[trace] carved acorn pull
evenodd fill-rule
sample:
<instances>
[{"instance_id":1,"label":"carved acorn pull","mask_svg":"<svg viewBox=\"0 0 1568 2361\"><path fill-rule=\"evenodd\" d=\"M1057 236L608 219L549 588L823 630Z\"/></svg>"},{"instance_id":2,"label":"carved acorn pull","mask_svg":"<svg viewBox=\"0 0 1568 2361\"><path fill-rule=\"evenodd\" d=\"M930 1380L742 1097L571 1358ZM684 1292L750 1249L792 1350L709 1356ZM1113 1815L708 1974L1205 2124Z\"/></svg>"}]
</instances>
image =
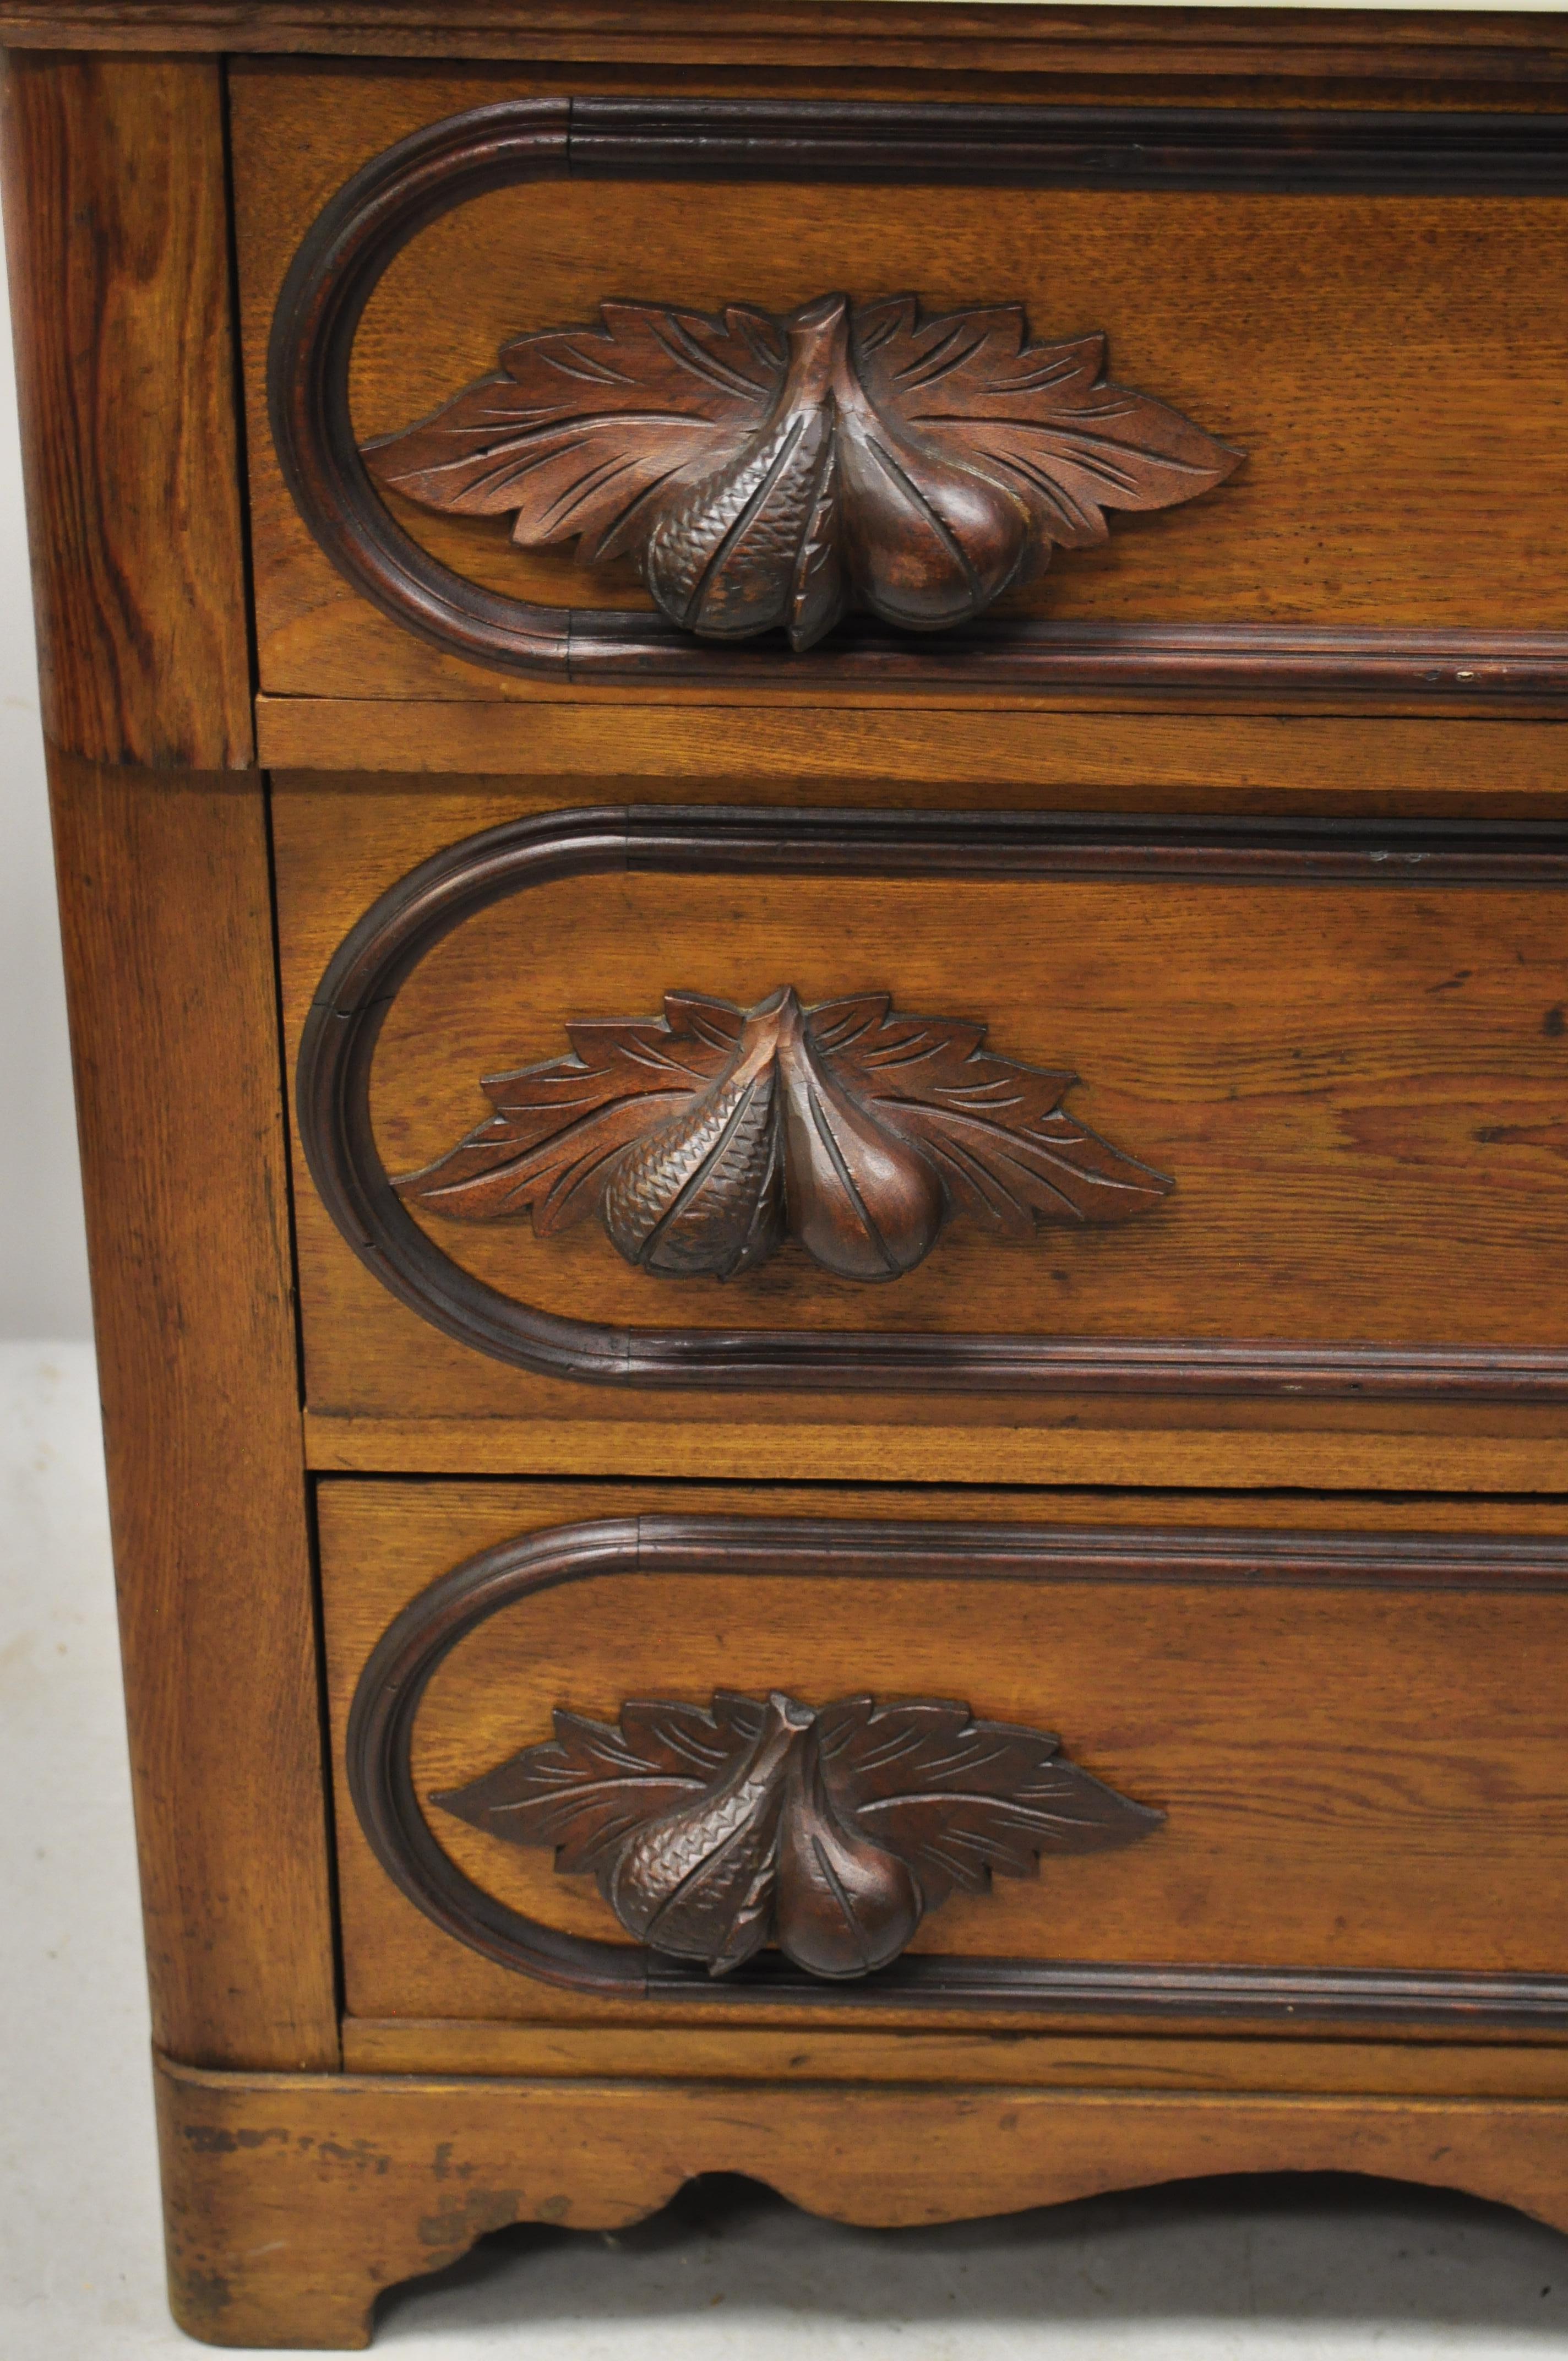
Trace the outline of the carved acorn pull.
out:
<instances>
[{"instance_id":1,"label":"carved acorn pull","mask_svg":"<svg viewBox=\"0 0 1568 2361\"><path fill-rule=\"evenodd\" d=\"M1003 592L1045 570L1052 550L1104 540L1107 511L1154 510L1189 500L1220 484L1243 457L1163 403L1106 379L1102 335L1033 346L1021 306L1009 303L927 317L907 294L858 303L830 293L782 316L737 303L719 313L607 301L598 324L524 335L502 350L500 372L466 389L429 419L364 446L369 470L386 489L435 509L514 516L513 539L529 546L575 540L585 563L631 560L664 615L700 636L730 640L781 630L795 651L808 650L853 609L914 631L938 631L977 617Z\"/></svg>"},{"instance_id":2,"label":"carved acorn pull","mask_svg":"<svg viewBox=\"0 0 1568 2361\"><path fill-rule=\"evenodd\" d=\"M953 1888L983 1894L993 1874L1031 1875L1041 1856L1126 1845L1157 1829L1164 1815L1131 1802L1064 1759L1053 1734L972 1719L964 1706L927 1700L882 1707L861 1696L813 1710L777 1690L762 1701L723 1691L708 1711L671 1702L628 1702L616 1727L558 1709L554 1741L528 1748L463 1789L430 1800L476 1828L516 1844L553 1846L561 1873L592 1872L625 1930L654 1949L728 1975L772 1941L796 1965L820 1978L852 1979L890 1964Z\"/></svg>"},{"instance_id":3,"label":"carved acorn pull","mask_svg":"<svg viewBox=\"0 0 1568 2361\"><path fill-rule=\"evenodd\" d=\"M657 1276L730 1278L762 1262L792 1235L824 1269L849 1280L892 1280L917 1266L954 1215L965 1214L1014 1238L1030 1236L1038 1219L1114 1223L1148 1209L1173 1185L1070 1117L1060 1104L1073 1076L1028 1067L985 1050L983 1025L896 1015L883 994L805 1008L786 986L747 1011L687 992L667 994L663 1020L595 1020L571 1025L572 1057L486 1081L496 1113L444 1157L393 1183L401 1194L448 1218L489 1222L531 1209L542 1236L596 1213L625 1259Z\"/></svg>"}]
</instances>

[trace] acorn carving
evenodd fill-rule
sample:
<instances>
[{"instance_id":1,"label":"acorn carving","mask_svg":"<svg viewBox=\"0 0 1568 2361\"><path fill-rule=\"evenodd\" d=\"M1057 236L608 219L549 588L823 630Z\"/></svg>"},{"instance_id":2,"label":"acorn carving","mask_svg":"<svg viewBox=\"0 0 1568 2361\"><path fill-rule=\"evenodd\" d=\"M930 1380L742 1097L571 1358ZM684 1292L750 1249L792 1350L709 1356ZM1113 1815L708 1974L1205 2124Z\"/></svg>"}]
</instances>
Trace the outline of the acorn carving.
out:
<instances>
[{"instance_id":1,"label":"acorn carving","mask_svg":"<svg viewBox=\"0 0 1568 2361\"><path fill-rule=\"evenodd\" d=\"M794 988L784 987L747 1013L729 1063L694 1101L639 1141L620 1160L605 1191L602 1219L611 1239L627 1260L663 1275L729 1277L763 1258L792 1231L824 1268L850 1279L891 1279L914 1268L931 1248L942 1225L947 1202L939 1179L917 1148L880 1122L834 1076L813 1043Z\"/></svg>"},{"instance_id":2,"label":"acorn carving","mask_svg":"<svg viewBox=\"0 0 1568 2361\"><path fill-rule=\"evenodd\" d=\"M755 1740L718 1786L649 1822L618 1857L606 1894L626 1930L662 1952L705 1961L715 1976L738 1967L772 1938L796 1965L827 1978L859 1976L892 1961L906 1945L923 1916L921 1891L908 1865L849 1825L834 1809L823 1776L817 1713L776 1691L769 1696Z\"/></svg>"}]
</instances>

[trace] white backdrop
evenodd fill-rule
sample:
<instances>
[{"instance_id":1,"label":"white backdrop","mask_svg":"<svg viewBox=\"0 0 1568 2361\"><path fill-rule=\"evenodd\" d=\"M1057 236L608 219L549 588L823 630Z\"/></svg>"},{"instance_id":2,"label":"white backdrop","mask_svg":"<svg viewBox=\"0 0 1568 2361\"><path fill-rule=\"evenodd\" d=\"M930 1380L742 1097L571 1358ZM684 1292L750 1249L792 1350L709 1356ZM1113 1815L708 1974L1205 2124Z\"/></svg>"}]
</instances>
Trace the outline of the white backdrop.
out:
<instances>
[{"instance_id":1,"label":"white backdrop","mask_svg":"<svg viewBox=\"0 0 1568 2361\"><path fill-rule=\"evenodd\" d=\"M6 303L0 302L0 1338L85 1338L91 1331L60 950L38 714L32 616Z\"/></svg>"}]
</instances>

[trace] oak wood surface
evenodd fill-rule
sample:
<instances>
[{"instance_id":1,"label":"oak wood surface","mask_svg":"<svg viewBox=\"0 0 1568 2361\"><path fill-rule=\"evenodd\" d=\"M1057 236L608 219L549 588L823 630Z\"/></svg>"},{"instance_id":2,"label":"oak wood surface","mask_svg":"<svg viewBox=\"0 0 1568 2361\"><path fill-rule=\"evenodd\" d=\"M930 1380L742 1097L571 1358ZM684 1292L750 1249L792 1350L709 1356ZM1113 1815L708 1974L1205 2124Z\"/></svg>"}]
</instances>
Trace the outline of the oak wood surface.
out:
<instances>
[{"instance_id":1,"label":"oak wood surface","mask_svg":"<svg viewBox=\"0 0 1568 2361\"><path fill-rule=\"evenodd\" d=\"M64 750L94 760L216 770L251 762L250 687L231 326L225 157L220 68L204 60L16 54L5 67L4 113L5 205L45 730Z\"/></svg>"},{"instance_id":2,"label":"oak wood surface","mask_svg":"<svg viewBox=\"0 0 1568 2361\"><path fill-rule=\"evenodd\" d=\"M1568 2099L1568 2048L1554 2042L1258 2038L1237 2033L1218 2038L1157 2035L1080 2036L1002 2029L884 2032L775 2028L662 2027L652 2040L636 2025L564 2025L349 2018L343 2026L345 2071L351 2074L495 2075L545 2079L609 2076L679 2080L712 2074L737 2081L949 2082L1091 2089L1216 2090Z\"/></svg>"},{"instance_id":3,"label":"oak wood surface","mask_svg":"<svg viewBox=\"0 0 1568 2361\"><path fill-rule=\"evenodd\" d=\"M255 774L151 774L53 757L51 783L155 2035L170 2052L199 2062L278 2068L336 2063L335 1995L310 1555L300 1439L264 807Z\"/></svg>"},{"instance_id":4,"label":"oak wood surface","mask_svg":"<svg viewBox=\"0 0 1568 2361\"><path fill-rule=\"evenodd\" d=\"M1553 817L1568 809L1568 727L1545 720L1380 719L1117 712L986 710L978 730L973 710L807 704L771 711L764 729L744 709L581 702L518 707L501 700L260 697L256 700L259 761L273 770L385 776L385 790L416 794L422 775L512 774L533 795L563 802L747 802L762 794L799 804L1080 809L1362 816Z\"/></svg>"},{"instance_id":5,"label":"oak wood surface","mask_svg":"<svg viewBox=\"0 0 1568 2361\"><path fill-rule=\"evenodd\" d=\"M685 184L572 181L497 192L437 221L397 258L371 301L359 333L351 391L360 437L399 430L493 368L499 345L524 331L592 318L602 297L635 293L713 309L736 300L783 310L828 285L864 293L910 287L936 310L991 300L1024 302L1037 335L1107 329L1113 369L1251 453L1246 468L1197 508L1139 520L998 609L1071 621L1225 621L1556 628L1568 614L1541 520L1568 495L1556 458L1561 397L1547 287L1568 212L1558 200L1179 195L1135 192L746 186L696 206ZM314 546L278 475L260 401L264 347L282 274L312 218L354 169L423 121L546 85L532 79L255 69L236 73L234 115L262 684L269 692L530 697L532 685L441 653L374 611ZM642 604L631 577L510 546L504 520L436 517L394 500L395 514L425 549L488 588L583 610ZM1501 335L1510 355L1508 401L1497 402L1492 360ZM637 285L605 281L605 254L630 255ZM1498 482L1526 474L1530 502L1498 501ZM1072 253L1071 287L1041 262ZM635 258L658 255L657 288Z\"/></svg>"},{"instance_id":6,"label":"oak wood surface","mask_svg":"<svg viewBox=\"0 0 1568 2361\"><path fill-rule=\"evenodd\" d=\"M1052 1864L1040 1880L948 1902L913 1951L1066 1960L1513 1972L1550 1971L1563 1950L1541 1871L1564 1837L1553 1789L1554 1664L1568 1596L1515 1589L1480 1570L1471 1589L1273 1584L933 1581L913 1588L892 1578L650 1573L563 1586L518 1603L460 1644L435 1674L415 1723L415 1792L452 1789L549 1733L554 1705L612 1719L627 1697L665 1694L705 1704L714 1687L784 1686L811 1701L841 1694L954 1695L985 1717L1058 1730L1071 1759L1125 1795L1168 1810L1168 1827L1131 1850ZM506 1486L323 1483L319 1500L335 1761L359 1670L393 1615L451 1567L520 1533L599 1516L676 1513L973 1520L1008 1523L1555 1536L1563 1527L1556 1503L1242 1499L1227 1495L1055 1494L545 1483ZM389 1883L345 1803L336 1816L347 2006L353 2015L533 2018L544 1986L484 1960L437 1930ZM506 1904L565 1930L617 1940L614 1919L591 1887L447 1816L426 1812L451 1857ZM685 2021L685 1996L640 2007L637 2022Z\"/></svg>"},{"instance_id":7,"label":"oak wood surface","mask_svg":"<svg viewBox=\"0 0 1568 2361\"><path fill-rule=\"evenodd\" d=\"M1136 1223L1103 1231L1044 1228L1025 1245L956 1227L920 1270L872 1295L816 1273L793 1253L727 1284L657 1281L621 1264L596 1227L537 1240L525 1220L479 1226L421 1213L424 1232L462 1268L543 1310L608 1323L710 1329L1033 1332L1051 1335L1554 1346L1561 1326L1537 1257L1554 1251L1563 1041L1555 1011L1568 995L1555 895L1545 888L1126 877L1000 882L707 878L626 873L531 887L457 929L415 971L391 1007L377 1054L370 1101L381 1155L394 1176L422 1167L485 1115L478 1079L562 1053L571 1018L651 1014L676 986L748 1005L786 981L811 1001L876 988L913 1011L948 1009L987 1020L996 1050L1080 1073L1069 1106L1097 1130L1177 1180L1176 1193ZM274 803L290 1054L328 956L377 891L443 845L528 806L462 783L410 795L280 782ZM395 1416L563 1411L575 1389L500 1371L378 1302L302 1176L299 1232L312 1408ZM577 1399L584 1416L628 1416L633 1389Z\"/></svg>"},{"instance_id":8,"label":"oak wood surface","mask_svg":"<svg viewBox=\"0 0 1568 2361\"><path fill-rule=\"evenodd\" d=\"M888 1423L886 1404L843 1398L810 1407L788 1404L749 1421L648 1400L638 1416L359 1416L306 1413L307 1463L323 1473L531 1476L617 1474L647 1477L706 1477L720 1469L732 1478L964 1483L1277 1486L1476 1493L1568 1493L1568 1453L1558 1411L1420 1409L1420 1432L1387 1431L1393 1404L1371 1418L1361 1405L1260 1405L1244 1423L1243 1406L1175 1402L1152 1396L1129 1405L1113 1424L1102 1399L1010 1403L1000 1424L995 1404L972 1405L970 1423L955 1423L947 1402L936 1417Z\"/></svg>"},{"instance_id":9,"label":"oak wood surface","mask_svg":"<svg viewBox=\"0 0 1568 2361\"><path fill-rule=\"evenodd\" d=\"M1352 2170L1465 2190L1568 2226L1563 2161L1568 2111L1560 2101L1208 2092L813 2084L750 2089L726 2081L633 2082L202 2074L159 2063L157 2079L173 2310L186 2332L225 2345L362 2346L369 2342L370 2307L381 2287L455 2261L479 2235L520 2220L607 2230L643 2218L700 2170L742 2170L820 2215L892 2226L1012 2210L1187 2176L1251 2170Z\"/></svg>"}]
</instances>

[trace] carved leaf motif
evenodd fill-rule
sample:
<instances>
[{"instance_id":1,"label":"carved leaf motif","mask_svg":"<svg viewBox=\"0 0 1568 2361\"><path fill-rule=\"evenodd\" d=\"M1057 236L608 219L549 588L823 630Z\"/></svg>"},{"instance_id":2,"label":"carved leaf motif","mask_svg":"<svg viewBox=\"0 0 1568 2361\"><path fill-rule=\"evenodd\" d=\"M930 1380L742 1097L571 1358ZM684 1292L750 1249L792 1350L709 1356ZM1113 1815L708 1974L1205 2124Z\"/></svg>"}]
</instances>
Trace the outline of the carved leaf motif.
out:
<instances>
[{"instance_id":1,"label":"carved leaf motif","mask_svg":"<svg viewBox=\"0 0 1568 2361\"><path fill-rule=\"evenodd\" d=\"M936 1908L954 1886L970 1893L984 1892L992 1875L1031 1876L1042 1853L1076 1853L1128 1844L1151 1832L1163 1817L1119 1795L1061 1757L1058 1737L1011 1725L975 1721L963 1705L928 1700L877 1708L869 1697L828 1707L820 1717L823 1766L830 1788L852 1796L856 1823L864 1832L897 1850L916 1869L929 1908Z\"/></svg>"},{"instance_id":2,"label":"carved leaf motif","mask_svg":"<svg viewBox=\"0 0 1568 2361\"><path fill-rule=\"evenodd\" d=\"M633 561L659 608L678 625L711 638L738 638L782 628L796 650L809 648L855 607L911 631L940 630L979 616L1006 588L1043 570L1054 544L1072 547L1106 537L1105 511L1158 509L1192 499L1223 480L1242 457L1162 403L1107 380L1102 335L1031 347L1021 306L1005 305L924 318L909 294L858 304L828 294L781 317L736 304L718 316L627 302L603 304L598 325L524 335L501 352L501 372L468 388L422 423L364 446L369 470L385 488L439 510L514 513L513 539L527 545L578 539L585 562Z\"/></svg>"},{"instance_id":3,"label":"carved leaf motif","mask_svg":"<svg viewBox=\"0 0 1568 2361\"><path fill-rule=\"evenodd\" d=\"M607 1883L626 1838L650 1818L702 1794L748 1751L755 1733L696 1708L669 1702L630 1701L623 1706L618 1729L561 1708L554 1711L554 1741L526 1749L464 1788L433 1797L443 1809L481 1829L520 1844L554 1846L562 1872L593 1872Z\"/></svg>"},{"instance_id":4,"label":"carved leaf motif","mask_svg":"<svg viewBox=\"0 0 1568 2361\"><path fill-rule=\"evenodd\" d=\"M1075 547L1108 537L1104 511L1156 509L1182 502L1213 488L1233 471L1241 457L1167 405L1105 379L1105 338L1100 333L1060 344L1030 346L1022 306L1008 305L921 319L916 299L906 295L856 307L854 352L872 403L898 416L909 430L962 463L993 471L1025 500L1040 540L1042 566L1052 544Z\"/></svg>"},{"instance_id":5,"label":"carved leaf motif","mask_svg":"<svg viewBox=\"0 0 1568 2361\"><path fill-rule=\"evenodd\" d=\"M1073 1075L1025 1066L984 1049L985 1026L967 1019L927 1019L894 1013L887 994L864 994L805 1012L787 987L746 1012L691 993L667 995L664 1018L574 1024L574 1056L484 1082L496 1113L445 1156L393 1185L434 1213L481 1222L532 1211L542 1236L596 1213L626 1259L661 1276L730 1276L762 1262L790 1235L824 1268L850 1279L888 1279L916 1266L953 1214L965 1214L1021 1239L1042 1219L1109 1224L1154 1206L1172 1184L1080 1123L1060 1104Z\"/></svg>"},{"instance_id":6,"label":"carved leaf motif","mask_svg":"<svg viewBox=\"0 0 1568 2361\"><path fill-rule=\"evenodd\" d=\"M535 1232L547 1236L597 1212L615 1159L637 1138L690 1104L727 1063L739 1036L740 1011L689 994L667 994L663 1020L584 1020L565 1027L574 1050L567 1058L484 1079L481 1085L496 1112L444 1157L396 1183L400 1191L452 1218L484 1222L533 1210Z\"/></svg>"},{"instance_id":7,"label":"carved leaf motif","mask_svg":"<svg viewBox=\"0 0 1568 2361\"><path fill-rule=\"evenodd\" d=\"M784 344L778 323L766 313L734 305L720 316L636 303L602 303L599 324L525 336L501 350L501 373L471 386L419 424L364 446L372 473L389 488L426 505L467 513L516 513L515 540L546 544L582 535L585 562L606 562L632 548L644 523L643 508L662 487L697 467L705 472L738 453L766 415L784 369Z\"/></svg>"},{"instance_id":8,"label":"carved leaf motif","mask_svg":"<svg viewBox=\"0 0 1568 2361\"><path fill-rule=\"evenodd\" d=\"M940 1173L954 1208L1021 1238L1032 1235L1036 1218L1107 1223L1127 1219L1157 1202L1172 1185L1165 1177L1128 1157L1062 1110L1061 1099L1078 1078L1069 1071L1030 1068L985 1049L986 1026L963 1019L927 1019L892 1013L888 996L881 994L822 1006L811 1012L811 1031L828 1066L889 1125L917 1142Z\"/></svg>"},{"instance_id":9,"label":"carved leaf motif","mask_svg":"<svg viewBox=\"0 0 1568 2361\"><path fill-rule=\"evenodd\" d=\"M591 1872L626 1930L656 1949L727 1974L773 1939L795 1963L825 1977L855 1977L889 1963L954 1888L982 1893L994 1874L1032 1875L1042 1853L1072 1853L1128 1844L1155 1830L1164 1815L1129 1802L1062 1758L1055 1735L972 1719L966 1706L927 1699L880 1708L866 1695L814 1710L776 1691L764 1702L720 1691L710 1710L642 1700L623 1706L619 1730L558 1709L554 1741L529 1748L465 1788L430 1800L481 1830L517 1844L554 1847L560 1872Z\"/></svg>"}]
</instances>

